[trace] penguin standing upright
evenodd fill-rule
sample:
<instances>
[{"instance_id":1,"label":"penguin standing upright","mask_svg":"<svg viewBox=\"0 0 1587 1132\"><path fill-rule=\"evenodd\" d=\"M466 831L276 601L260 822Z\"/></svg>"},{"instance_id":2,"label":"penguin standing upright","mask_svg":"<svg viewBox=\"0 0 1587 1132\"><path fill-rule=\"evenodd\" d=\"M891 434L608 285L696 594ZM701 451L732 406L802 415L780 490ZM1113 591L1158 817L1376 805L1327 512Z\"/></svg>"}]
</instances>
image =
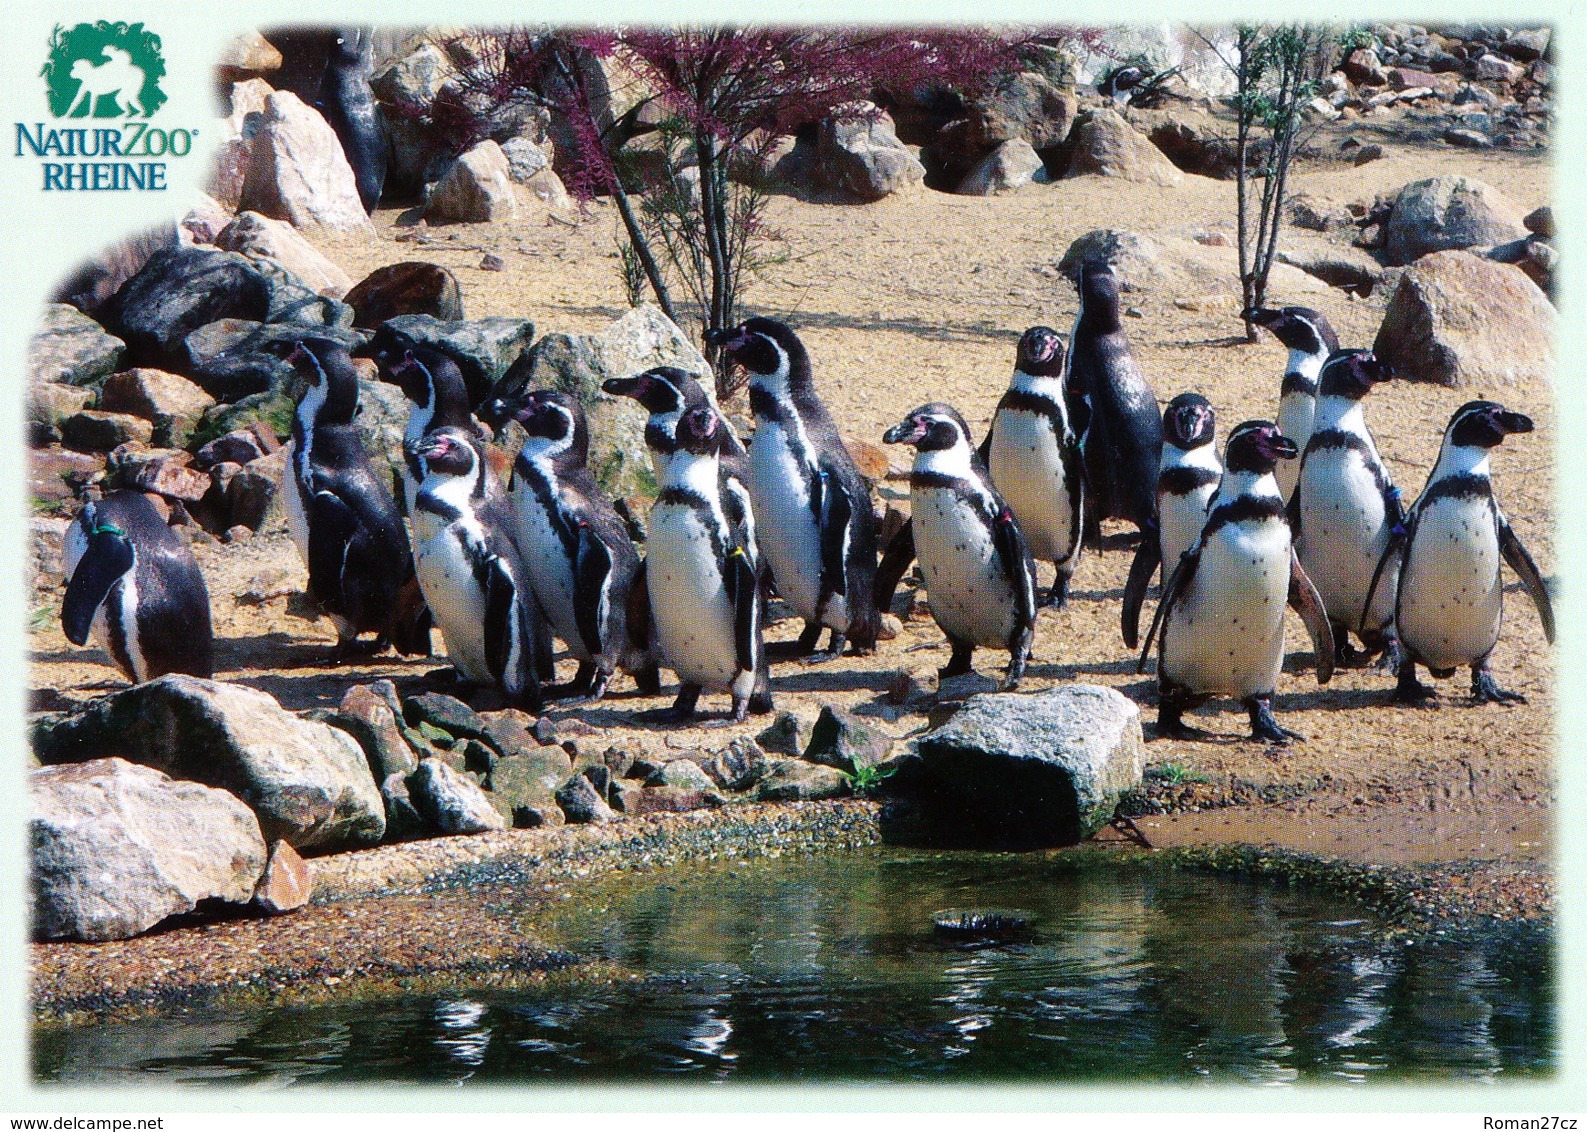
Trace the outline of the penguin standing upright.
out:
<instances>
[{"instance_id":1,"label":"penguin standing upright","mask_svg":"<svg viewBox=\"0 0 1587 1132\"><path fill-rule=\"evenodd\" d=\"M749 488L763 551L780 594L807 622L798 644L805 654L814 650L823 626L832 629L828 651L813 660L840 656L846 638L859 653L873 651L881 625L873 597L877 558L877 527L868 486L844 446L827 411L815 394L809 357L802 343L787 325L765 318L751 318L735 329L709 332L707 342L720 347L750 374L750 402L757 424L749 455Z\"/></svg>"},{"instance_id":2,"label":"penguin standing upright","mask_svg":"<svg viewBox=\"0 0 1587 1132\"><path fill-rule=\"evenodd\" d=\"M768 713L773 707L763 638L760 555L754 541L745 541L745 517L736 513L742 501L724 490L717 462L724 435L722 423L708 408L698 407L685 411L676 428L677 449L665 467L659 496L650 513L647 556L657 641L666 665L677 673L681 687L670 714L677 722L692 718L701 691L726 691L733 697L732 721L741 722L749 711Z\"/></svg>"},{"instance_id":3,"label":"penguin standing upright","mask_svg":"<svg viewBox=\"0 0 1587 1132\"><path fill-rule=\"evenodd\" d=\"M294 415L291 445L283 477L283 494L289 529L309 571L309 594L335 625L339 637L334 659L348 655L360 633L377 632L376 650L389 643L408 656L427 652L429 623L402 520L390 492L375 471L352 422L358 405L357 376L346 347L326 339L299 339L286 351L286 358L307 384Z\"/></svg>"},{"instance_id":4,"label":"penguin standing upright","mask_svg":"<svg viewBox=\"0 0 1587 1132\"><path fill-rule=\"evenodd\" d=\"M87 501L67 530L64 540L64 565L68 583L60 614L63 631L73 644L82 646L91 634L121 670L135 684L175 672L206 678L213 676L213 634L208 593L204 578L188 545L161 518L145 494L118 490L101 499Z\"/></svg>"},{"instance_id":5,"label":"penguin standing upright","mask_svg":"<svg viewBox=\"0 0 1587 1132\"><path fill-rule=\"evenodd\" d=\"M1319 374L1328 357L1339 349L1337 337L1325 316L1310 308L1292 306L1279 309L1257 308L1248 312L1249 321L1268 330L1290 350L1281 386L1281 395L1276 423L1282 434L1293 440L1304 454L1312 431ZM1296 463L1285 461L1280 463L1276 473L1281 492L1287 499L1292 495L1300 470Z\"/></svg>"},{"instance_id":6,"label":"penguin standing upright","mask_svg":"<svg viewBox=\"0 0 1587 1132\"><path fill-rule=\"evenodd\" d=\"M406 443L407 454L426 470L416 494L412 518L416 572L428 605L446 643L448 657L465 680L495 686L511 704L523 704L538 712L541 699L534 659L550 647L542 638L544 623L532 606L523 566L509 533L512 517L504 499L487 493L488 472L475 436L448 425Z\"/></svg>"},{"instance_id":7,"label":"penguin standing upright","mask_svg":"<svg viewBox=\"0 0 1587 1132\"><path fill-rule=\"evenodd\" d=\"M1238 697L1249 713L1253 739L1282 744L1301 736L1279 725L1272 716L1271 701L1284 657L1284 608L1287 600L1299 610L1316 648L1318 682L1325 685L1332 676L1332 638L1323 606L1293 551L1285 507L1272 472L1278 460L1296 458L1296 446L1268 421L1246 421L1232 431L1226 446L1226 469L1196 545L1179 559L1166 585L1143 650L1138 670L1144 671L1156 635L1161 631L1159 666L1159 734L1168 738L1204 738L1207 733L1183 723L1182 714L1218 694Z\"/></svg>"},{"instance_id":8,"label":"penguin standing upright","mask_svg":"<svg viewBox=\"0 0 1587 1132\"><path fill-rule=\"evenodd\" d=\"M1071 340L1066 393L1070 421L1079 438L1086 472L1086 541L1099 545L1101 519L1125 518L1146 535L1152 521L1162 435L1161 414L1154 395L1133 358L1120 318L1118 281L1108 263L1089 260L1082 265L1078 282L1079 308Z\"/></svg>"},{"instance_id":9,"label":"penguin standing upright","mask_svg":"<svg viewBox=\"0 0 1587 1132\"><path fill-rule=\"evenodd\" d=\"M459 429L477 441L484 438L473 417L464 380L455 362L447 355L408 339L398 355L394 350L377 357L382 378L398 385L410 401L409 416L404 429L404 492L408 513L412 515L415 495L426 473L421 459L413 455L425 433L443 428ZM483 468L486 494L497 494L501 486L487 463Z\"/></svg>"},{"instance_id":10,"label":"penguin standing upright","mask_svg":"<svg viewBox=\"0 0 1587 1132\"><path fill-rule=\"evenodd\" d=\"M908 443L917 449L910 481L914 540L929 596L932 615L949 639L952 657L939 674L945 678L969 672L976 645L1007 649L1011 656L1003 689L1015 689L1023 676L1034 633L1037 587L1034 564L1017 519L1004 501L971 444L968 427L951 405L932 403L919 407L883 435L884 443Z\"/></svg>"},{"instance_id":11,"label":"penguin standing upright","mask_svg":"<svg viewBox=\"0 0 1587 1132\"><path fill-rule=\"evenodd\" d=\"M1216 447L1215 415L1207 398L1189 391L1173 398L1163 416L1164 438L1156 496L1156 537L1142 538L1126 582L1121 613L1121 631L1126 645L1133 649L1138 645L1139 613L1152 576L1160 566L1164 582L1183 554L1194 546L1205 524L1207 512L1223 471Z\"/></svg>"},{"instance_id":12,"label":"penguin standing upright","mask_svg":"<svg viewBox=\"0 0 1587 1132\"><path fill-rule=\"evenodd\" d=\"M558 391L538 390L505 404L510 415L522 424L527 436L515 462L508 497L516 520L512 530L538 607L580 664L570 694L600 700L616 667L630 671L643 690L659 688L654 662L648 651L648 618L631 607L645 590L640 557L610 497L599 486L587 467L589 436L584 410L576 399Z\"/></svg>"},{"instance_id":13,"label":"penguin standing upright","mask_svg":"<svg viewBox=\"0 0 1587 1132\"><path fill-rule=\"evenodd\" d=\"M1362 400L1374 385L1392 377L1389 368L1366 350L1342 350L1332 355L1321 370L1314 426L1303 455L1297 485L1288 506L1300 561L1315 584L1332 623L1341 664L1355 664L1381 652L1391 655L1393 607L1398 561L1387 562L1382 583L1367 606L1367 597L1378 565L1403 514L1400 495L1380 457L1364 417ZM1367 651L1359 654L1349 643L1346 634L1354 632Z\"/></svg>"},{"instance_id":14,"label":"penguin standing upright","mask_svg":"<svg viewBox=\"0 0 1587 1132\"><path fill-rule=\"evenodd\" d=\"M351 167L360 201L366 213L373 213L380 200L389 164L389 151L377 101L369 84L373 65L373 28L344 28L338 29L330 49L316 104L336 134Z\"/></svg>"},{"instance_id":15,"label":"penguin standing upright","mask_svg":"<svg viewBox=\"0 0 1587 1132\"><path fill-rule=\"evenodd\" d=\"M1083 457L1069 422L1064 393L1065 350L1060 336L1047 326L1028 328L1019 342L1015 373L997 408L980 453L993 482L1015 516L1033 557L1054 563L1056 575L1046 603L1061 608L1080 552L1083 509Z\"/></svg>"},{"instance_id":16,"label":"penguin standing upright","mask_svg":"<svg viewBox=\"0 0 1587 1132\"><path fill-rule=\"evenodd\" d=\"M1409 511L1401 543L1385 551L1385 558L1399 553L1401 563L1395 597L1395 622L1401 653L1395 699L1414 703L1437 694L1416 679L1416 665L1421 662L1437 677L1449 676L1459 665L1470 665L1472 693L1475 703L1525 701L1521 695L1500 689L1488 669L1488 659L1497 641L1503 621L1501 558L1517 573L1538 611L1548 642L1554 641L1554 621L1550 598L1532 558L1514 532L1494 497L1490 476L1490 452L1509 435L1533 431L1532 419L1481 399L1461 406L1448 423L1437 462L1420 497Z\"/></svg>"}]
</instances>

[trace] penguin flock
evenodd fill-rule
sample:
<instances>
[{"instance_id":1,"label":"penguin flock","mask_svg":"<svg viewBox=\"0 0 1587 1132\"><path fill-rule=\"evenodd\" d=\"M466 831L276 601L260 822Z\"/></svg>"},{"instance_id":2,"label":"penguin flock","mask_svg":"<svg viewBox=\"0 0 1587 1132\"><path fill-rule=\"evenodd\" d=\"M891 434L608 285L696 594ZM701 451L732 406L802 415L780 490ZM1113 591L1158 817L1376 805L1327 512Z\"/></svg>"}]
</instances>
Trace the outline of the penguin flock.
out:
<instances>
[{"instance_id":1,"label":"penguin flock","mask_svg":"<svg viewBox=\"0 0 1587 1132\"><path fill-rule=\"evenodd\" d=\"M1124 519L1140 531L1121 606L1120 636L1133 651L1152 584L1160 590L1137 670L1156 660L1160 736L1206 738L1183 715L1215 697L1235 698L1249 713L1252 740L1281 745L1299 738L1272 714L1289 606L1307 626L1320 685L1340 667L1378 663L1395 676L1394 700L1417 704L1436 694L1416 673L1445 678L1467 665L1475 702L1516 702L1487 668L1503 624L1503 563L1517 574L1554 641L1550 594L1492 492L1491 450L1533 422L1491 401L1470 401L1452 416L1427 485L1408 508L1380 456L1364 413L1369 391L1393 375L1370 351L1342 348L1323 314L1300 306L1246 312L1289 350L1274 421L1253 418L1230 430L1219 458L1213 406L1198 392L1181 392L1161 412L1120 322L1119 282L1106 262L1085 262L1077 275L1078 311L1069 340L1041 325L1020 337L1013 375L980 444L951 404L924 403L883 434L883 442L913 447L909 518L884 547L868 487L816 392L811 356L790 326L759 316L705 338L746 375L755 431L747 446L694 375L667 365L605 382L606 394L634 399L650 413L644 435L659 485L641 552L628 521L588 468L589 425L579 400L551 389L480 396L452 358L384 326L360 352L409 398L400 507L354 429L358 367L346 346L310 335L279 347L302 383L282 485L290 532L308 570L308 593L338 632L333 658L385 647L427 657L437 628L460 683L493 687L506 702L538 710L550 699L601 700L620 670L645 694L659 694L663 668L679 680L667 721L691 720L703 693L728 695L730 723L774 708L765 626L773 593L805 622L796 649L807 664L874 652L896 588L917 560L932 615L951 647L943 678L970 672L976 647L1008 653L1004 689L1022 682L1042 606L1062 607L1081 552L1101 548L1101 520ZM62 628L75 645L93 636L132 681L213 671L208 591L191 553L139 493L120 491L86 502L67 534ZM517 423L525 439L509 466L488 439ZM555 683L556 640L578 667L570 682ZM1045 594L1038 584L1037 561L1055 570Z\"/></svg>"}]
</instances>

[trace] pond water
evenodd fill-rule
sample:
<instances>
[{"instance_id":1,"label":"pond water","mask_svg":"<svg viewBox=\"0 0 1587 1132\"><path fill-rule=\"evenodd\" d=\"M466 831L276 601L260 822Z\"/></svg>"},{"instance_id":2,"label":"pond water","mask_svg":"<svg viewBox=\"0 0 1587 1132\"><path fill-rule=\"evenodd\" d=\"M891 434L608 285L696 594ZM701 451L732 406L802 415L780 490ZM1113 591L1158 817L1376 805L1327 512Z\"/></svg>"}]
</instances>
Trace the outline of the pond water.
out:
<instances>
[{"instance_id":1,"label":"pond water","mask_svg":"<svg viewBox=\"0 0 1587 1132\"><path fill-rule=\"evenodd\" d=\"M1501 938L1404 942L1355 906L1297 889L1191 873L1071 867L1042 855L877 852L705 866L612 878L535 926L555 943L640 977L509 990L458 987L451 993L249 1013L220 1010L128 1023L39 1032L32 1053L38 1079L64 1083L247 1083L812 1082L859 1079L956 1083L1138 1081L1246 1083L1494 1078L1551 1073L1555 1063L1552 943L1541 931L1506 931ZM1019 913L1029 930L994 947L947 937L934 928L933 913L965 907Z\"/></svg>"}]
</instances>

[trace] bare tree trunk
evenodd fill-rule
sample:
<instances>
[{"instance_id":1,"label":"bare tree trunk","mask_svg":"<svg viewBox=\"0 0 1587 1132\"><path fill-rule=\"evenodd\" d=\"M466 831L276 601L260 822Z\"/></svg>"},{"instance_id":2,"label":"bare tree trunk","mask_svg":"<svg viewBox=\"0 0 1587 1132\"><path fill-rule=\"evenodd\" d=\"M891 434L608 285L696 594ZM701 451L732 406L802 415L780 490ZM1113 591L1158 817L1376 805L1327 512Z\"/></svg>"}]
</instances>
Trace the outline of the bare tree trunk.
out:
<instances>
[{"instance_id":1,"label":"bare tree trunk","mask_svg":"<svg viewBox=\"0 0 1587 1132\"><path fill-rule=\"evenodd\" d=\"M707 254L711 270L711 290L708 314L709 329L725 329L726 290L729 268L726 249L722 238L724 225L718 220L721 210L720 194L721 186L716 174L716 166L721 157L714 137L707 130L696 132L695 142L700 171L701 207Z\"/></svg>"},{"instance_id":2,"label":"bare tree trunk","mask_svg":"<svg viewBox=\"0 0 1587 1132\"><path fill-rule=\"evenodd\" d=\"M1250 56L1255 37L1249 29L1241 28L1237 44L1239 55L1237 77L1237 217L1239 270L1243 301L1242 312L1248 341L1258 341L1258 331L1247 314L1256 306L1251 265L1251 241L1249 227L1249 175L1247 162L1250 130L1254 112L1250 102L1253 71Z\"/></svg>"},{"instance_id":3,"label":"bare tree trunk","mask_svg":"<svg viewBox=\"0 0 1587 1132\"><path fill-rule=\"evenodd\" d=\"M630 243L641 264L652 290L663 313L675 324L680 321L673 306L670 293L654 254L633 210L631 202L619 179L613 177L613 197Z\"/></svg>"}]
</instances>

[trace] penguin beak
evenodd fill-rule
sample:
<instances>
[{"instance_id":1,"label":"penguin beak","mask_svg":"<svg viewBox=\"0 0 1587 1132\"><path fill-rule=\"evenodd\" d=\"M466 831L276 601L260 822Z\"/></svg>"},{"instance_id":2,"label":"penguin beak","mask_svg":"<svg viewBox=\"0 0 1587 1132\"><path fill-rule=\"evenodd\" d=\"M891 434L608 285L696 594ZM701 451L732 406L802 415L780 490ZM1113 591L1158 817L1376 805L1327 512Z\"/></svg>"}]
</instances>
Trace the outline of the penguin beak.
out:
<instances>
[{"instance_id":1,"label":"penguin beak","mask_svg":"<svg viewBox=\"0 0 1587 1132\"><path fill-rule=\"evenodd\" d=\"M631 397L637 399L643 397L648 387L649 378L642 374L637 376L612 378L603 382L602 388L605 393L615 396Z\"/></svg>"},{"instance_id":2,"label":"penguin beak","mask_svg":"<svg viewBox=\"0 0 1587 1132\"><path fill-rule=\"evenodd\" d=\"M495 397L487 400L479 407L478 414L480 421L492 429L493 435L499 440L502 431L508 420L516 418L522 403L516 398L504 397Z\"/></svg>"},{"instance_id":3,"label":"penguin beak","mask_svg":"<svg viewBox=\"0 0 1587 1132\"><path fill-rule=\"evenodd\" d=\"M1495 425L1506 435L1532 432L1534 428L1534 423L1531 418L1522 414L1504 410L1500 410L1494 414Z\"/></svg>"},{"instance_id":4,"label":"penguin beak","mask_svg":"<svg viewBox=\"0 0 1587 1132\"><path fill-rule=\"evenodd\" d=\"M1376 384L1392 379L1394 375L1392 366L1369 351L1357 356L1357 372L1363 379L1372 384Z\"/></svg>"},{"instance_id":5,"label":"penguin beak","mask_svg":"<svg viewBox=\"0 0 1587 1132\"><path fill-rule=\"evenodd\" d=\"M1280 310L1269 308L1249 308L1241 314L1244 319L1255 325L1270 328L1279 321L1283 314Z\"/></svg>"},{"instance_id":6,"label":"penguin beak","mask_svg":"<svg viewBox=\"0 0 1587 1132\"><path fill-rule=\"evenodd\" d=\"M749 340L749 335L745 333L741 327L736 328L706 331L704 338L705 343L710 346L723 348L731 353L745 345Z\"/></svg>"},{"instance_id":7,"label":"penguin beak","mask_svg":"<svg viewBox=\"0 0 1587 1132\"><path fill-rule=\"evenodd\" d=\"M927 431L925 423L917 417L910 417L886 431L883 436L883 442L889 444L905 443L910 444L916 443L924 437Z\"/></svg>"},{"instance_id":8,"label":"penguin beak","mask_svg":"<svg viewBox=\"0 0 1587 1132\"><path fill-rule=\"evenodd\" d=\"M1297 444L1290 438L1278 434L1272 440L1271 447L1275 456L1281 459L1296 459L1300 454Z\"/></svg>"}]
</instances>

